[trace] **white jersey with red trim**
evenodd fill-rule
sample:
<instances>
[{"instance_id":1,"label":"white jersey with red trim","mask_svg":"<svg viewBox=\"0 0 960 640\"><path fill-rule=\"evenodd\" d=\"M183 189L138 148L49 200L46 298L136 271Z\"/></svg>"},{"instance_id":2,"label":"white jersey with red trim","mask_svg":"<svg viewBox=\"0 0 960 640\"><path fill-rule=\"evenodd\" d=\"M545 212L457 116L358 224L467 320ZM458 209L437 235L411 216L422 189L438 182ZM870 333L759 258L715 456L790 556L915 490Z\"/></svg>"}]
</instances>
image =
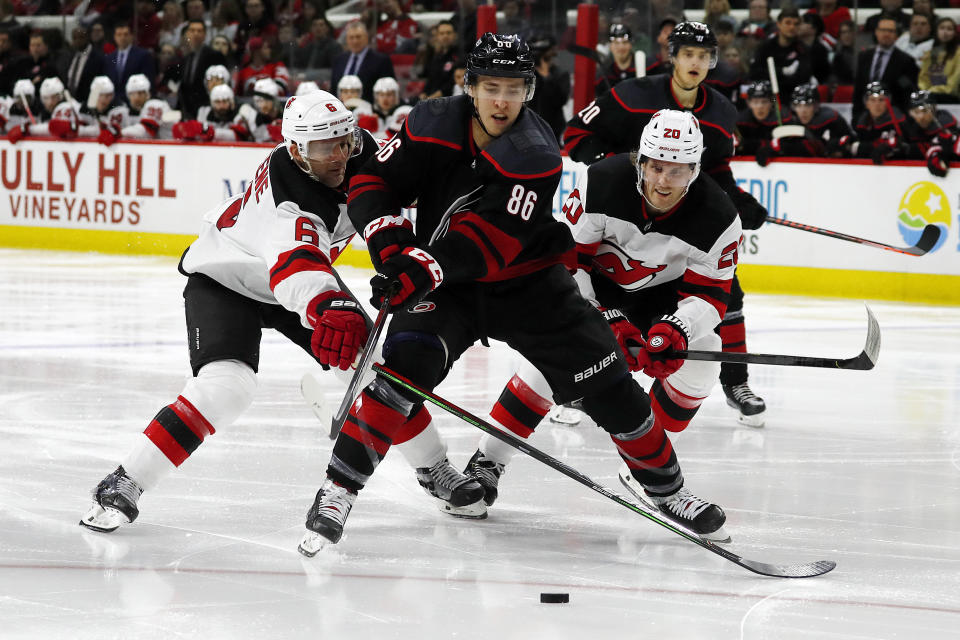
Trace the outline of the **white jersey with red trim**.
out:
<instances>
[{"instance_id":1,"label":"white jersey with red trim","mask_svg":"<svg viewBox=\"0 0 960 640\"><path fill-rule=\"evenodd\" d=\"M731 200L709 176L701 174L678 205L668 212L659 214L652 210L636 188L637 172L628 154L619 154L594 164L583 174L562 208L577 246L578 268L575 277L585 298L601 306L611 306L598 300L590 273L610 279L627 295L667 284L676 288L679 303L673 314L690 328L692 338L713 332L726 312L742 232L739 218Z\"/></svg>"},{"instance_id":2,"label":"white jersey with red trim","mask_svg":"<svg viewBox=\"0 0 960 640\"><path fill-rule=\"evenodd\" d=\"M237 293L261 302L280 305L299 314L305 327L310 327L306 317L307 304L320 293L341 289L333 272L333 262L346 247L355 232L346 212L346 194L343 189L328 187L310 177L293 162L283 145L278 145L261 164L244 192L221 203L205 214L198 239L187 249L180 263L183 273L202 273ZM365 160L377 150L377 144L367 136L363 153L348 162L345 184Z\"/></svg>"},{"instance_id":3,"label":"white jersey with red trim","mask_svg":"<svg viewBox=\"0 0 960 640\"><path fill-rule=\"evenodd\" d=\"M233 117L228 120L218 119L215 115L211 106L207 105L200 107L198 111L197 120L204 124L212 125L215 130L215 141L246 141L252 139L252 133L256 127L257 112L251 105L244 103L239 106Z\"/></svg>"},{"instance_id":4,"label":"white jersey with red trim","mask_svg":"<svg viewBox=\"0 0 960 640\"><path fill-rule=\"evenodd\" d=\"M74 131L78 129L80 125L79 113L80 105L77 101L64 99L54 107L48 120L40 122L41 118L37 118L38 124L30 124L30 135L35 136L42 136L55 135L50 133L50 121L56 121L67 126Z\"/></svg>"},{"instance_id":5,"label":"white jersey with red trim","mask_svg":"<svg viewBox=\"0 0 960 640\"><path fill-rule=\"evenodd\" d=\"M159 99L150 99L145 102L139 112L127 111L120 131L121 137L141 139L172 139L172 124L164 122L164 115L171 110L169 104Z\"/></svg>"}]
</instances>

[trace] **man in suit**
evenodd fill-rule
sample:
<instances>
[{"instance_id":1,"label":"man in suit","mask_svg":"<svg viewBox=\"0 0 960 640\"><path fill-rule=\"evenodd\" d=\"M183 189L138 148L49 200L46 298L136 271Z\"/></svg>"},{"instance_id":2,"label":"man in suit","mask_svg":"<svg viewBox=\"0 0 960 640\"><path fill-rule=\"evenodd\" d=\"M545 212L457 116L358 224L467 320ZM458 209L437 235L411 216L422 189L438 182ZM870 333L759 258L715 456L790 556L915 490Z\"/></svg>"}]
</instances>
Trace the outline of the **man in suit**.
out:
<instances>
[{"instance_id":1,"label":"man in suit","mask_svg":"<svg viewBox=\"0 0 960 640\"><path fill-rule=\"evenodd\" d=\"M87 99L93 78L100 75L105 75L105 58L101 52L93 47L89 40L89 34L87 28L79 25L72 30L72 47L74 52L70 58L64 73L66 87L75 98L83 104Z\"/></svg>"},{"instance_id":2,"label":"man in suit","mask_svg":"<svg viewBox=\"0 0 960 640\"><path fill-rule=\"evenodd\" d=\"M133 34L129 25L121 23L114 28L114 40L117 50L107 56L106 74L113 82L115 87L125 87L127 79L132 75L143 74L152 82L156 79L156 69L152 54L145 49L133 45Z\"/></svg>"},{"instance_id":3,"label":"man in suit","mask_svg":"<svg viewBox=\"0 0 960 640\"><path fill-rule=\"evenodd\" d=\"M363 98L369 102L374 101L372 88L377 79L384 77L395 77L393 66L389 56L380 53L369 47L369 36L366 26L361 22L350 22L346 28L346 50L334 59L332 70L331 87L336 87L343 75L356 75L363 81Z\"/></svg>"},{"instance_id":4,"label":"man in suit","mask_svg":"<svg viewBox=\"0 0 960 640\"><path fill-rule=\"evenodd\" d=\"M853 101L853 122L857 121L864 108L865 87L871 82L880 82L890 90L892 103L904 112L908 111L909 95L917 88L918 67L911 56L894 46L899 34L899 25L894 17L883 17L877 21L874 35L877 41L877 45L858 54L857 60Z\"/></svg>"},{"instance_id":5,"label":"man in suit","mask_svg":"<svg viewBox=\"0 0 960 640\"><path fill-rule=\"evenodd\" d=\"M183 113L184 119L195 119L199 108L209 103L207 91L204 82L204 75L207 68L214 65L226 65L226 60L223 54L204 44L206 37L206 26L202 20L191 20L184 30L184 35L188 52L181 66L180 73L180 83L178 91L178 107Z\"/></svg>"}]
</instances>

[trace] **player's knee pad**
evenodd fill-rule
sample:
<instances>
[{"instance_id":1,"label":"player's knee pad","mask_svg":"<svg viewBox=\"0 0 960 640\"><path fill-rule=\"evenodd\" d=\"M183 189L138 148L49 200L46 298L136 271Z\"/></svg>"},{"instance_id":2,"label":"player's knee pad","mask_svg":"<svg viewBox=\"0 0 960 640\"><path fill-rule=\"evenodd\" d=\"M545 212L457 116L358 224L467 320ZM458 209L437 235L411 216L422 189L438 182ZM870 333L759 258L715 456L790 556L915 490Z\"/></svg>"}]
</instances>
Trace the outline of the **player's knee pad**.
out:
<instances>
[{"instance_id":1,"label":"player's knee pad","mask_svg":"<svg viewBox=\"0 0 960 640\"><path fill-rule=\"evenodd\" d=\"M631 376L625 376L615 383L590 396L584 397L582 403L584 411L602 428L610 434L626 433L634 431L649 417L651 409L649 397Z\"/></svg>"},{"instance_id":2,"label":"player's knee pad","mask_svg":"<svg viewBox=\"0 0 960 640\"><path fill-rule=\"evenodd\" d=\"M237 419L252 403L257 384L256 375L249 365L236 360L223 360L206 364L200 370L186 385L181 395L191 403L216 430L228 425Z\"/></svg>"},{"instance_id":3,"label":"player's knee pad","mask_svg":"<svg viewBox=\"0 0 960 640\"><path fill-rule=\"evenodd\" d=\"M382 348L386 366L421 386L432 390L442 379L448 365L448 352L446 346L439 336L422 332L410 331L389 335ZM422 404L422 398L401 387L394 387L414 404Z\"/></svg>"},{"instance_id":4,"label":"player's knee pad","mask_svg":"<svg viewBox=\"0 0 960 640\"><path fill-rule=\"evenodd\" d=\"M720 369L720 362L686 360L677 372L668 377L668 381L673 388L686 395L697 398L703 398L708 396L719 377ZM711 332L697 337L691 340L688 346L693 350L718 351L722 348L722 341L716 333Z\"/></svg>"}]
</instances>

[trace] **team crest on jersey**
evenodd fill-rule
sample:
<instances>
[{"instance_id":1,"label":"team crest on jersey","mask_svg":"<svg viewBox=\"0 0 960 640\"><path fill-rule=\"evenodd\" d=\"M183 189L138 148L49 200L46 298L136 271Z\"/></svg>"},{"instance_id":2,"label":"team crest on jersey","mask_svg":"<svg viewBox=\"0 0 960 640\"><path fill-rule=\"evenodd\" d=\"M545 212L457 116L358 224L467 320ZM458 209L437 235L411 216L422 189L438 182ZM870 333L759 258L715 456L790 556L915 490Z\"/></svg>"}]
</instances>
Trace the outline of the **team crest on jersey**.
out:
<instances>
[{"instance_id":1,"label":"team crest on jersey","mask_svg":"<svg viewBox=\"0 0 960 640\"><path fill-rule=\"evenodd\" d=\"M436 309L435 303L431 302L420 302L409 310L410 313L424 313L432 311Z\"/></svg>"},{"instance_id":2,"label":"team crest on jersey","mask_svg":"<svg viewBox=\"0 0 960 640\"><path fill-rule=\"evenodd\" d=\"M634 291L648 286L657 274L666 269L667 265L647 266L640 260L632 259L618 246L606 241L599 246L597 253L593 259L594 268L604 273L611 279L627 291Z\"/></svg>"}]
</instances>

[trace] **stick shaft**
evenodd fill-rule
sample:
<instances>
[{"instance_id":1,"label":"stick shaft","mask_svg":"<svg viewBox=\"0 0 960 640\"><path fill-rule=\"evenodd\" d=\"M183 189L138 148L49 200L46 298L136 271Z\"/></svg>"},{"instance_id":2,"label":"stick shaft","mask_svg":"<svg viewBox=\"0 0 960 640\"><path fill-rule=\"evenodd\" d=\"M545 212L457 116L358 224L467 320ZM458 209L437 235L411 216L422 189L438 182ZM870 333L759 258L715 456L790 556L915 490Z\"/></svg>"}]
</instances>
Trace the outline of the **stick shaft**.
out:
<instances>
[{"instance_id":1,"label":"stick shaft","mask_svg":"<svg viewBox=\"0 0 960 640\"><path fill-rule=\"evenodd\" d=\"M925 254L939 238L940 232L939 228L934 225L928 225L932 230L925 229L921 237L923 241L912 247L898 247L843 233L785 219L768 216L765 221L775 224L847 241L909 255L919 256Z\"/></svg>"}]
</instances>

